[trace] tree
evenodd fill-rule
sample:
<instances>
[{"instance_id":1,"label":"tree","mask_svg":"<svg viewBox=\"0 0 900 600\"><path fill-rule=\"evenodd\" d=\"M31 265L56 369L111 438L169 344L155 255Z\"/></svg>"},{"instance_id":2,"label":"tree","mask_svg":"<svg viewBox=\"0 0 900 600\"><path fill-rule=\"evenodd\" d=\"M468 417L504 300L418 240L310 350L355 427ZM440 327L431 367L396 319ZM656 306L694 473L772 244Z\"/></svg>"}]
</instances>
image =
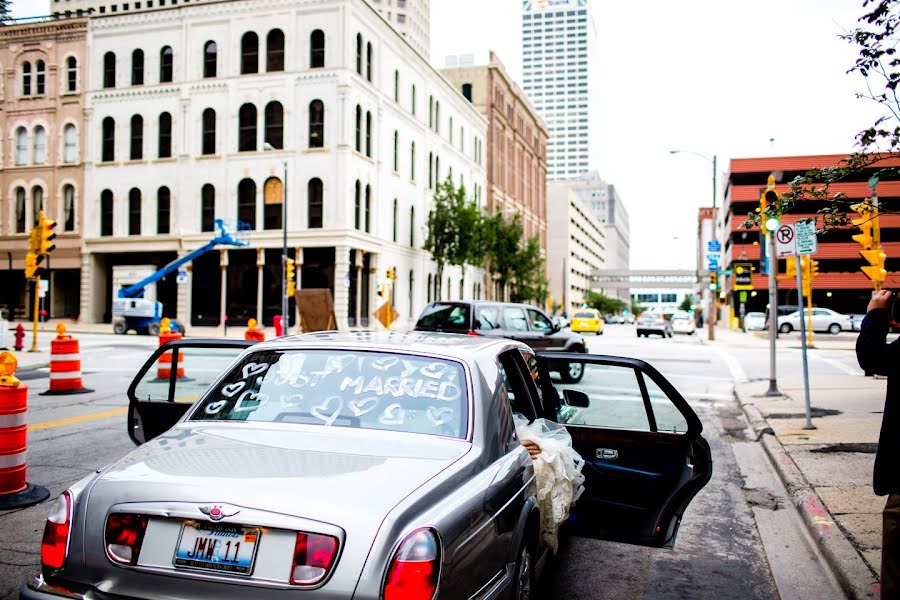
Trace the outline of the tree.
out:
<instances>
[{"instance_id":1,"label":"tree","mask_svg":"<svg viewBox=\"0 0 900 600\"><path fill-rule=\"evenodd\" d=\"M507 221L500 212L484 218L482 227L484 251L489 263L491 274L503 290L506 290L515 276L520 244L523 234L520 217L517 213L511 220Z\"/></svg>"},{"instance_id":2,"label":"tree","mask_svg":"<svg viewBox=\"0 0 900 600\"><path fill-rule=\"evenodd\" d=\"M614 314L622 312L628 306L625 302L619 299L609 297L601 293L590 291L588 295L588 304L593 308L604 314Z\"/></svg>"},{"instance_id":3,"label":"tree","mask_svg":"<svg viewBox=\"0 0 900 600\"><path fill-rule=\"evenodd\" d=\"M9 20L11 17L10 12L12 3L11 0L0 0L0 23Z\"/></svg>"},{"instance_id":4,"label":"tree","mask_svg":"<svg viewBox=\"0 0 900 600\"><path fill-rule=\"evenodd\" d=\"M693 300L691 296L685 296L679 306L679 310L683 311L688 312L692 311L693 307Z\"/></svg>"},{"instance_id":5,"label":"tree","mask_svg":"<svg viewBox=\"0 0 900 600\"><path fill-rule=\"evenodd\" d=\"M544 264L545 260L541 253L540 238L533 236L523 243L520 242L516 255L516 259L513 269L515 281L510 299L515 302L535 302L538 306L543 306L548 294L548 283L544 274Z\"/></svg>"},{"instance_id":6,"label":"tree","mask_svg":"<svg viewBox=\"0 0 900 600\"><path fill-rule=\"evenodd\" d=\"M428 216L427 223L427 233L424 248L430 252L436 265L437 287L437 295L440 299L444 268L456 251L457 237L457 229L453 213L453 200L454 192L452 183L446 182L438 183L433 199L434 204Z\"/></svg>"},{"instance_id":7,"label":"tree","mask_svg":"<svg viewBox=\"0 0 900 600\"><path fill-rule=\"evenodd\" d=\"M438 297L440 297L444 269L447 264L460 267L464 279L467 265L481 265L484 261L484 254L482 245L484 224L482 214L473 200L467 198L464 186L455 187L449 176L445 181L438 183L434 196L434 206L428 215L425 249L431 252L436 268Z\"/></svg>"}]
</instances>

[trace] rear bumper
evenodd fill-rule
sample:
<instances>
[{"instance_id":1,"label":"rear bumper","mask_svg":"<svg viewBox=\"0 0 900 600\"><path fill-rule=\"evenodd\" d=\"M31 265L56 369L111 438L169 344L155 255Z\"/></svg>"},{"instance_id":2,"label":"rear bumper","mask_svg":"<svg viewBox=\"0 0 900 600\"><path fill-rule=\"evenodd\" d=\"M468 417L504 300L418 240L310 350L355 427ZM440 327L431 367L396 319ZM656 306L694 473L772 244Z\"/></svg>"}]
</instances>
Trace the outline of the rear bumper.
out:
<instances>
[{"instance_id":1,"label":"rear bumper","mask_svg":"<svg viewBox=\"0 0 900 600\"><path fill-rule=\"evenodd\" d=\"M33 577L31 581L21 587L19 595L20 600L58 600L62 599L75 600L85 600L86 596L84 594L59 587L49 585L44 579L42 575L38 574Z\"/></svg>"}]
</instances>

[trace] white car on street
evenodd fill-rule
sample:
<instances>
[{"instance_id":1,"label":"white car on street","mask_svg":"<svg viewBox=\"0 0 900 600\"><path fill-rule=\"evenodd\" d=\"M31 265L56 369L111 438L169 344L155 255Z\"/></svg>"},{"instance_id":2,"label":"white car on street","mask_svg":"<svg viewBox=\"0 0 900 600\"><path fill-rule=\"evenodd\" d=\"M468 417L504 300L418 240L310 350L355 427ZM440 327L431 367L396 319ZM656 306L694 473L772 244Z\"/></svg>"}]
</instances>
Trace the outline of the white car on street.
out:
<instances>
[{"instance_id":1,"label":"white car on street","mask_svg":"<svg viewBox=\"0 0 900 600\"><path fill-rule=\"evenodd\" d=\"M746 331L761 330L765 330L766 326L766 315L762 312L749 312L744 317L744 328Z\"/></svg>"},{"instance_id":2,"label":"white car on street","mask_svg":"<svg viewBox=\"0 0 900 600\"><path fill-rule=\"evenodd\" d=\"M853 326L851 317L826 308L812 308L812 321L813 331L825 332L826 331L832 334L837 334L843 331L853 331ZM800 329L800 311L796 311L787 315L779 316L777 321L779 333L787 333ZM808 324L809 309L804 309L803 314L805 321L804 325Z\"/></svg>"},{"instance_id":3,"label":"white car on street","mask_svg":"<svg viewBox=\"0 0 900 600\"><path fill-rule=\"evenodd\" d=\"M696 329L694 319L690 313L680 311L674 313L671 320L672 326L672 331L675 333L682 333L690 335L694 334Z\"/></svg>"}]
</instances>

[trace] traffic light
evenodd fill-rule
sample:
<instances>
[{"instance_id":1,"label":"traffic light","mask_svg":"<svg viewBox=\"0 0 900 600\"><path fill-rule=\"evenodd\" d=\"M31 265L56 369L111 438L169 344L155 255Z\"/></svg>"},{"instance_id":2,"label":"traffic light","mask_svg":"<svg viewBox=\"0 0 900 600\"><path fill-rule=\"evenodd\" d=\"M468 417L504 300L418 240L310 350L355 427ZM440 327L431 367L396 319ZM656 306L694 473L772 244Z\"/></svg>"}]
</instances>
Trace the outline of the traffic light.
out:
<instances>
[{"instance_id":1,"label":"traffic light","mask_svg":"<svg viewBox=\"0 0 900 600\"><path fill-rule=\"evenodd\" d=\"M812 278L816 277L819 273L819 261L814 259L810 258L809 265L808 275Z\"/></svg>"},{"instance_id":2,"label":"traffic light","mask_svg":"<svg viewBox=\"0 0 900 600\"><path fill-rule=\"evenodd\" d=\"M32 254L38 254L40 247L41 243L41 239L39 227L35 226L30 230L29 239L29 245L28 252Z\"/></svg>"},{"instance_id":3,"label":"traffic light","mask_svg":"<svg viewBox=\"0 0 900 600\"><path fill-rule=\"evenodd\" d=\"M296 290L295 265L295 259L287 258L285 263L286 279L287 284L286 289L286 294L289 298L294 296Z\"/></svg>"},{"instance_id":4,"label":"traffic light","mask_svg":"<svg viewBox=\"0 0 900 600\"><path fill-rule=\"evenodd\" d=\"M887 256L885 252L879 248L872 248L874 249L860 251L860 254L869 262L869 266L864 266L860 269L876 284L876 289L880 289L881 285L886 279L887 272L885 268L885 263Z\"/></svg>"},{"instance_id":5,"label":"traffic light","mask_svg":"<svg viewBox=\"0 0 900 600\"><path fill-rule=\"evenodd\" d=\"M395 269L392 267L388 267L386 273L387 278L392 282L395 280Z\"/></svg>"},{"instance_id":6,"label":"traffic light","mask_svg":"<svg viewBox=\"0 0 900 600\"><path fill-rule=\"evenodd\" d=\"M718 288L717 282L717 274L715 273L710 273L709 286L709 290L714 291Z\"/></svg>"},{"instance_id":7,"label":"traffic light","mask_svg":"<svg viewBox=\"0 0 900 600\"><path fill-rule=\"evenodd\" d=\"M886 253L881 249L880 238L879 213L878 208L867 201L850 206L852 210L861 216L851 220L852 224L860 228L860 233L851 237L864 248L859 253L869 264L860 268L868 278L873 281L875 289L879 291L886 278L887 272L885 268Z\"/></svg>"},{"instance_id":8,"label":"traffic light","mask_svg":"<svg viewBox=\"0 0 900 600\"><path fill-rule=\"evenodd\" d=\"M26 279L32 279L36 277L39 267L37 258L37 255L31 252L27 252L25 259L25 273Z\"/></svg>"},{"instance_id":9,"label":"traffic light","mask_svg":"<svg viewBox=\"0 0 900 600\"><path fill-rule=\"evenodd\" d=\"M49 255L55 248L55 244L52 243L56 237L56 233L54 230L56 226L56 222L50 219L45 218L42 210L39 214L39 245L38 254L43 255Z\"/></svg>"},{"instance_id":10,"label":"traffic light","mask_svg":"<svg viewBox=\"0 0 900 600\"><path fill-rule=\"evenodd\" d=\"M787 278L796 278L797 271L796 256L791 256L786 258L786 274L785 272Z\"/></svg>"},{"instance_id":11,"label":"traffic light","mask_svg":"<svg viewBox=\"0 0 900 600\"><path fill-rule=\"evenodd\" d=\"M385 293L385 287L382 283L377 286L377 295L380 297L384 297Z\"/></svg>"},{"instance_id":12,"label":"traffic light","mask_svg":"<svg viewBox=\"0 0 900 600\"><path fill-rule=\"evenodd\" d=\"M759 206L755 211L760 214L761 220L760 226L767 236L778 228L779 221L776 217L767 215L766 211L769 205L775 205L780 202L781 194L776 191L774 177L769 175L766 188L760 196Z\"/></svg>"}]
</instances>

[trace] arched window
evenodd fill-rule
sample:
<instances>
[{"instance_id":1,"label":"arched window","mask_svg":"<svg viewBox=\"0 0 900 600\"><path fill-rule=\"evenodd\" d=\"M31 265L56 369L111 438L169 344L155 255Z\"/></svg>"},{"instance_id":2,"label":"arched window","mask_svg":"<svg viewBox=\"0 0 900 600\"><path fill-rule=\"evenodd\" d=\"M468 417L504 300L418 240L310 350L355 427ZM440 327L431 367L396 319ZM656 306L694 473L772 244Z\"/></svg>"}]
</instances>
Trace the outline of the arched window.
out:
<instances>
[{"instance_id":1,"label":"arched window","mask_svg":"<svg viewBox=\"0 0 900 600\"><path fill-rule=\"evenodd\" d=\"M416 175L415 165L416 163L416 146L414 141L412 141L410 149L410 177L411 181L415 181Z\"/></svg>"},{"instance_id":2,"label":"arched window","mask_svg":"<svg viewBox=\"0 0 900 600\"><path fill-rule=\"evenodd\" d=\"M440 183L441 179L440 180L439 158L438 156L435 156L435 187Z\"/></svg>"},{"instance_id":3,"label":"arched window","mask_svg":"<svg viewBox=\"0 0 900 600\"><path fill-rule=\"evenodd\" d=\"M283 107L279 102L275 101L267 103L264 112L264 126L265 142L268 142L273 148L279 149L283 149Z\"/></svg>"},{"instance_id":4,"label":"arched window","mask_svg":"<svg viewBox=\"0 0 900 600\"><path fill-rule=\"evenodd\" d=\"M399 103L399 71L395 69L394 74L394 101Z\"/></svg>"},{"instance_id":5,"label":"arched window","mask_svg":"<svg viewBox=\"0 0 900 600\"><path fill-rule=\"evenodd\" d=\"M416 88L414 84L411 87L411 114L414 115L416 114Z\"/></svg>"},{"instance_id":6,"label":"arched window","mask_svg":"<svg viewBox=\"0 0 900 600\"><path fill-rule=\"evenodd\" d=\"M142 50L136 48L132 54L131 85L143 85L144 81L144 54Z\"/></svg>"},{"instance_id":7,"label":"arched window","mask_svg":"<svg viewBox=\"0 0 900 600\"><path fill-rule=\"evenodd\" d=\"M128 228L128 235L141 235L141 227L142 197L139 188L133 188L129 191Z\"/></svg>"},{"instance_id":8,"label":"arched window","mask_svg":"<svg viewBox=\"0 0 900 600\"><path fill-rule=\"evenodd\" d=\"M22 65L22 95L27 96L31 95L32 85L32 68L31 63L26 61Z\"/></svg>"},{"instance_id":9,"label":"arched window","mask_svg":"<svg viewBox=\"0 0 900 600\"><path fill-rule=\"evenodd\" d=\"M168 187L162 185L157 192L157 234L170 234L171 199L171 194Z\"/></svg>"},{"instance_id":10,"label":"arched window","mask_svg":"<svg viewBox=\"0 0 900 600\"><path fill-rule=\"evenodd\" d=\"M264 229L282 229L283 201L283 185L280 179L276 177L270 177L264 182L263 195L264 204L263 225Z\"/></svg>"},{"instance_id":11,"label":"arched window","mask_svg":"<svg viewBox=\"0 0 900 600\"><path fill-rule=\"evenodd\" d=\"M66 59L67 71L67 92L73 92L77 91L77 59L71 56Z\"/></svg>"},{"instance_id":12,"label":"arched window","mask_svg":"<svg viewBox=\"0 0 900 600\"><path fill-rule=\"evenodd\" d=\"M256 230L256 187L255 183L252 179L246 178L239 182L238 189L238 220L247 224L249 229Z\"/></svg>"},{"instance_id":13,"label":"arched window","mask_svg":"<svg viewBox=\"0 0 900 600\"><path fill-rule=\"evenodd\" d=\"M285 46L285 40L284 33L279 29L273 29L267 34L266 45L266 71L271 72L284 71Z\"/></svg>"},{"instance_id":14,"label":"arched window","mask_svg":"<svg viewBox=\"0 0 900 600\"><path fill-rule=\"evenodd\" d=\"M206 232L210 232L214 230L215 212L215 190L213 185L209 184L205 184L202 188L201 193L201 231Z\"/></svg>"},{"instance_id":15,"label":"arched window","mask_svg":"<svg viewBox=\"0 0 900 600\"><path fill-rule=\"evenodd\" d=\"M325 65L325 35L322 30L316 29L310 34L310 68L323 68Z\"/></svg>"},{"instance_id":16,"label":"arched window","mask_svg":"<svg viewBox=\"0 0 900 600\"><path fill-rule=\"evenodd\" d=\"M75 191L73 186L69 184L63 185L63 229L67 232L75 231Z\"/></svg>"},{"instance_id":17,"label":"arched window","mask_svg":"<svg viewBox=\"0 0 900 600\"><path fill-rule=\"evenodd\" d=\"M356 37L356 70L359 75L363 75L363 43L361 34L358 33Z\"/></svg>"},{"instance_id":18,"label":"arched window","mask_svg":"<svg viewBox=\"0 0 900 600\"><path fill-rule=\"evenodd\" d=\"M159 79L160 83L167 83L173 81L173 49L169 46L164 46L160 51L160 75Z\"/></svg>"},{"instance_id":19,"label":"arched window","mask_svg":"<svg viewBox=\"0 0 900 600\"><path fill-rule=\"evenodd\" d=\"M25 165L28 161L28 139L27 130L23 127L19 127L16 131L16 154L15 165Z\"/></svg>"},{"instance_id":20,"label":"arched window","mask_svg":"<svg viewBox=\"0 0 900 600\"><path fill-rule=\"evenodd\" d=\"M365 188L364 224L365 230L368 234L370 231L371 209L371 187L368 183Z\"/></svg>"},{"instance_id":21,"label":"arched window","mask_svg":"<svg viewBox=\"0 0 900 600\"><path fill-rule=\"evenodd\" d=\"M434 182L433 179L433 153L430 152L428 158L428 189L433 189Z\"/></svg>"},{"instance_id":22,"label":"arched window","mask_svg":"<svg viewBox=\"0 0 900 600\"><path fill-rule=\"evenodd\" d=\"M399 171L399 161L398 154L399 136L398 131L395 130L393 136L393 169L394 173Z\"/></svg>"},{"instance_id":23,"label":"arched window","mask_svg":"<svg viewBox=\"0 0 900 600\"><path fill-rule=\"evenodd\" d=\"M172 119L170 113L164 112L160 114L158 122L158 158L167 158L172 156Z\"/></svg>"},{"instance_id":24,"label":"arched window","mask_svg":"<svg viewBox=\"0 0 900 600\"><path fill-rule=\"evenodd\" d=\"M354 207L354 228L358 230L361 228L361 184L359 180L356 180L355 184Z\"/></svg>"},{"instance_id":25,"label":"arched window","mask_svg":"<svg viewBox=\"0 0 900 600\"><path fill-rule=\"evenodd\" d=\"M319 148L324 147L324 105L322 101L317 99L312 101L309 106L309 148Z\"/></svg>"},{"instance_id":26,"label":"arched window","mask_svg":"<svg viewBox=\"0 0 900 600\"><path fill-rule=\"evenodd\" d=\"M203 78L212 78L217 76L217 43L211 40L206 42L204 46L203 63Z\"/></svg>"},{"instance_id":27,"label":"arched window","mask_svg":"<svg viewBox=\"0 0 900 600\"><path fill-rule=\"evenodd\" d=\"M432 295L433 277L431 273L429 273L427 279L427 302L431 303L432 299Z\"/></svg>"},{"instance_id":28,"label":"arched window","mask_svg":"<svg viewBox=\"0 0 900 600\"><path fill-rule=\"evenodd\" d=\"M410 208L410 215L409 219L410 235L409 237L410 241L410 246L413 247L415 246L415 210L414 206Z\"/></svg>"},{"instance_id":29,"label":"arched window","mask_svg":"<svg viewBox=\"0 0 900 600\"><path fill-rule=\"evenodd\" d=\"M206 108L202 114L202 134L201 136L202 154L207 155L215 154L216 146L216 115L215 110L211 108Z\"/></svg>"},{"instance_id":30,"label":"arched window","mask_svg":"<svg viewBox=\"0 0 900 600\"><path fill-rule=\"evenodd\" d=\"M323 185L321 179L317 178L313 178L308 183L308 228L323 228Z\"/></svg>"},{"instance_id":31,"label":"arched window","mask_svg":"<svg viewBox=\"0 0 900 600\"><path fill-rule=\"evenodd\" d=\"M112 52L107 52L104 56L103 79L103 88L114 88L116 84L116 55Z\"/></svg>"},{"instance_id":32,"label":"arched window","mask_svg":"<svg viewBox=\"0 0 900 600\"><path fill-rule=\"evenodd\" d=\"M366 156L371 157L372 155L372 121L371 112L367 111L366 114L366 132L365 130L366 142L365 146L366 148Z\"/></svg>"},{"instance_id":33,"label":"arched window","mask_svg":"<svg viewBox=\"0 0 900 600\"><path fill-rule=\"evenodd\" d=\"M239 126L238 151L255 151L257 147L257 111L253 104L248 103L241 106L239 110Z\"/></svg>"},{"instance_id":34,"label":"arched window","mask_svg":"<svg viewBox=\"0 0 900 600\"><path fill-rule=\"evenodd\" d=\"M16 233L25 233L26 229L26 193L24 187L18 187L15 192L16 204L15 223Z\"/></svg>"},{"instance_id":35,"label":"arched window","mask_svg":"<svg viewBox=\"0 0 900 600\"><path fill-rule=\"evenodd\" d=\"M36 227L40 219L40 213L43 209L43 201L44 191L42 187L38 186L34 186L32 189L32 225Z\"/></svg>"},{"instance_id":36,"label":"arched window","mask_svg":"<svg viewBox=\"0 0 900 600\"><path fill-rule=\"evenodd\" d=\"M397 243L398 239L398 200L395 198L393 201L392 224L392 241Z\"/></svg>"},{"instance_id":37,"label":"arched window","mask_svg":"<svg viewBox=\"0 0 900 600\"><path fill-rule=\"evenodd\" d=\"M355 149L358 153L362 151L362 110L360 105L356 105L355 120Z\"/></svg>"},{"instance_id":38,"label":"arched window","mask_svg":"<svg viewBox=\"0 0 900 600\"><path fill-rule=\"evenodd\" d=\"M77 131L75 125L71 124L66 124L63 131L64 145L64 151L63 156L64 162L69 163L77 162Z\"/></svg>"},{"instance_id":39,"label":"arched window","mask_svg":"<svg viewBox=\"0 0 900 600\"><path fill-rule=\"evenodd\" d=\"M46 134L45 130L41 125L34 128L34 156L33 160L34 164L45 164L47 159L46 144Z\"/></svg>"},{"instance_id":40,"label":"arched window","mask_svg":"<svg viewBox=\"0 0 900 600\"><path fill-rule=\"evenodd\" d=\"M440 133L440 105L439 101L435 101L435 112L434 125L434 129L436 133Z\"/></svg>"},{"instance_id":41,"label":"arched window","mask_svg":"<svg viewBox=\"0 0 900 600\"><path fill-rule=\"evenodd\" d=\"M36 77L36 95L43 95L45 92L45 72L46 68L43 60L38 60L36 63L35 75Z\"/></svg>"},{"instance_id":42,"label":"arched window","mask_svg":"<svg viewBox=\"0 0 900 600\"><path fill-rule=\"evenodd\" d=\"M429 128L433 129L434 125L434 101L432 96L429 96L429 113L428 118Z\"/></svg>"},{"instance_id":43,"label":"arched window","mask_svg":"<svg viewBox=\"0 0 900 600\"><path fill-rule=\"evenodd\" d=\"M258 65L259 41L256 32L246 32L241 39L241 74L252 74L258 72Z\"/></svg>"},{"instance_id":44,"label":"arched window","mask_svg":"<svg viewBox=\"0 0 900 600\"><path fill-rule=\"evenodd\" d=\"M452 115L449 119L449 134L448 132L449 138L449 143L452 144L453 142L453 120Z\"/></svg>"},{"instance_id":45,"label":"arched window","mask_svg":"<svg viewBox=\"0 0 900 600\"><path fill-rule=\"evenodd\" d=\"M102 145L101 160L104 162L109 162L115 160L115 151L114 147L115 135L115 123L112 117L105 117L102 122Z\"/></svg>"},{"instance_id":46,"label":"arched window","mask_svg":"<svg viewBox=\"0 0 900 600\"><path fill-rule=\"evenodd\" d=\"M143 157L143 118L139 115L135 115L131 117L130 126L130 160L141 160Z\"/></svg>"},{"instance_id":47,"label":"arched window","mask_svg":"<svg viewBox=\"0 0 900 600\"><path fill-rule=\"evenodd\" d=\"M113 236L113 194L109 189L101 191L101 208L100 231L101 236Z\"/></svg>"},{"instance_id":48,"label":"arched window","mask_svg":"<svg viewBox=\"0 0 900 600\"><path fill-rule=\"evenodd\" d=\"M371 42L368 42L366 48L366 79L371 82L373 78L372 74L373 48Z\"/></svg>"},{"instance_id":49,"label":"arched window","mask_svg":"<svg viewBox=\"0 0 900 600\"><path fill-rule=\"evenodd\" d=\"M472 102L472 83L463 83L462 86L462 93L465 98L470 102Z\"/></svg>"}]
</instances>

